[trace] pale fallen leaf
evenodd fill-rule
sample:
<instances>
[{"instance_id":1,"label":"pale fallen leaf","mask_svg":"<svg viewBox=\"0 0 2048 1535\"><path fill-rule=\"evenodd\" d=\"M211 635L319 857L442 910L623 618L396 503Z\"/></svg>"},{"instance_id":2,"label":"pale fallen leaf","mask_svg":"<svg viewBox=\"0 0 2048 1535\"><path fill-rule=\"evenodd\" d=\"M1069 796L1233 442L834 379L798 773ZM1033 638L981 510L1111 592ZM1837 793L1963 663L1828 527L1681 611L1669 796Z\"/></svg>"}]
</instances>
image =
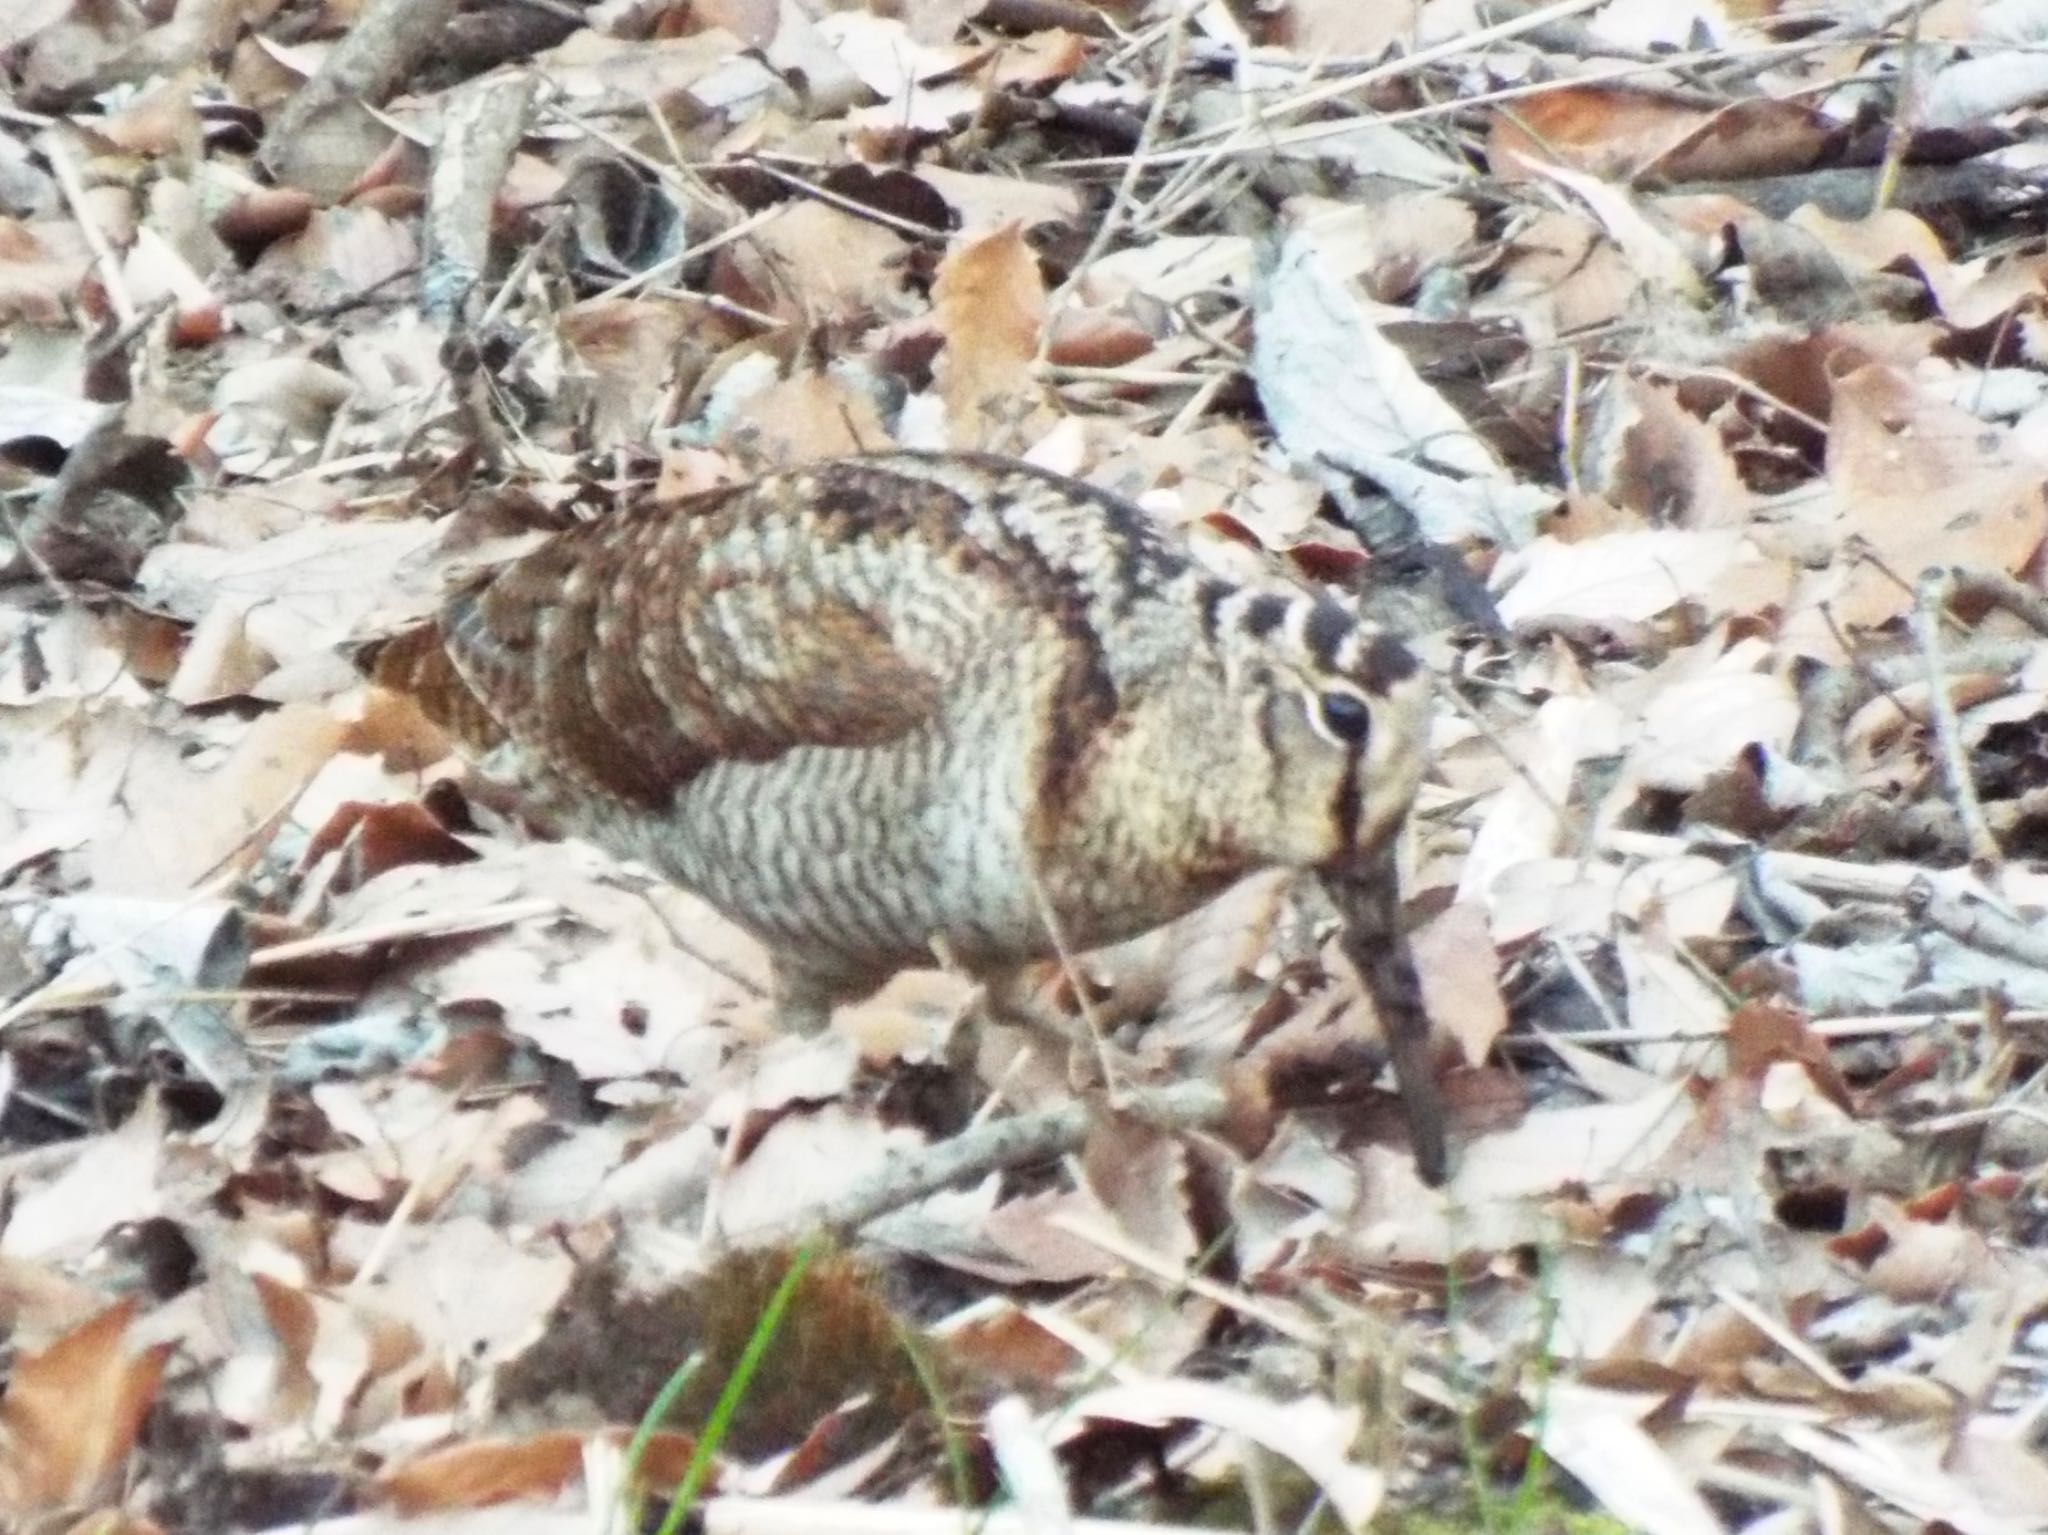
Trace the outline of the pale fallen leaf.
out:
<instances>
[{"instance_id":1,"label":"pale fallen leaf","mask_svg":"<svg viewBox=\"0 0 2048 1535\"><path fill-rule=\"evenodd\" d=\"M909 311L907 285L910 244L897 231L822 203L800 202L788 206L754 230L744 244L721 251L716 258L717 286L722 294L755 309L807 326L898 318Z\"/></svg>"},{"instance_id":2,"label":"pale fallen leaf","mask_svg":"<svg viewBox=\"0 0 2048 1535\"><path fill-rule=\"evenodd\" d=\"M895 1156L911 1153L924 1144L924 1137L908 1129L885 1127L872 1116L844 1103L832 1102L809 1111L783 1114L741 1162L718 1181L714 1194L720 1229L729 1240L750 1232L774 1230L876 1174Z\"/></svg>"},{"instance_id":3,"label":"pale fallen leaf","mask_svg":"<svg viewBox=\"0 0 2048 1535\"><path fill-rule=\"evenodd\" d=\"M1045 1431L1023 1399L1013 1394L1000 1397L985 1414L986 1436L1002 1477L1005 1491L1035 1530L1045 1535L1071 1535L1073 1518L1065 1477Z\"/></svg>"},{"instance_id":4,"label":"pale fallen leaf","mask_svg":"<svg viewBox=\"0 0 2048 1535\"><path fill-rule=\"evenodd\" d=\"M1452 1197L1468 1203L1529 1198L1551 1193L1568 1182L1597 1186L1633 1175L1645 1177L1691 1123L1686 1085L1679 1081L1631 1102L1536 1111L1511 1130L1475 1139L1463 1148L1452 1186Z\"/></svg>"},{"instance_id":5,"label":"pale fallen leaf","mask_svg":"<svg viewBox=\"0 0 2048 1535\"><path fill-rule=\"evenodd\" d=\"M1374 303L1353 288L1316 225L1308 222L1290 233L1256 287L1252 375L1280 445L1305 472L1326 464L1368 474L1419 519L1425 537L1447 543L1474 536L1519 546L1534 532L1536 513L1555 499L1548 491L1516 482L1491 448L1386 333L1389 322L1414 319L1411 312Z\"/></svg>"},{"instance_id":6,"label":"pale fallen leaf","mask_svg":"<svg viewBox=\"0 0 2048 1535\"><path fill-rule=\"evenodd\" d=\"M1732 1009L1724 990L1715 986L1679 947L1670 934L1652 926L1616 934L1616 955L1625 984L1626 1014L1631 1027L1651 1036L1696 1036L1709 1041L1724 1032ZM1639 1063L1667 1071L1680 1072L1702 1066L1708 1046L1684 1039L1643 1045Z\"/></svg>"},{"instance_id":7,"label":"pale fallen leaf","mask_svg":"<svg viewBox=\"0 0 2048 1535\"><path fill-rule=\"evenodd\" d=\"M1942 1522L1966 1535L2037 1535L2042 1528L2039 1503L2011 1502L2011 1492L2025 1496L2027 1489L1956 1474L1942 1463L1949 1450L1947 1436L1838 1425L1824 1426L1787 1422L1778 1430L1787 1447L1806 1456L1853 1485L1859 1486L1917 1519Z\"/></svg>"},{"instance_id":8,"label":"pale fallen leaf","mask_svg":"<svg viewBox=\"0 0 2048 1535\"><path fill-rule=\"evenodd\" d=\"M870 393L852 387L834 372L806 369L732 402L722 437L734 445L744 444L748 453L767 463L787 465L852 453L883 451L895 445Z\"/></svg>"},{"instance_id":9,"label":"pale fallen leaf","mask_svg":"<svg viewBox=\"0 0 2048 1535\"><path fill-rule=\"evenodd\" d=\"M1167 1267L1191 1264L1203 1246L1191 1219L1187 1158L1177 1136L1124 1115L1105 1115L1092 1130L1080 1158L1081 1185L1099 1201L1126 1235Z\"/></svg>"},{"instance_id":10,"label":"pale fallen leaf","mask_svg":"<svg viewBox=\"0 0 2048 1535\"><path fill-rule=\"evenodd\" d=\"M1091 302L1107 304L1138 292L1167 306L1213 288L1250 289L1254 266L1253 244L1247 237L1227 235L1177 235L1128 246L1107 255L1087 268L1080 291Z\"/></svg>"},{"instance_id":11,"label":"pale fallen leaf","mask_svg":"<svg viewBox=\"0 0 2048 1535\"><path fill-rule=\"evenodd\" d=\"M30 38L44 28L61 19L73 9L74 0L23 0L0 23L0 49L9 48Z\"/></svg>"},{"instance_id":12,"label":"pale fallen leaf","mask_svg":"<svg viewBox=\"0 0 2048 1535\"><path fill-rule=\"evenodd\" d=\"M209 771L183 767L154 775L145 792L130 791L127 823L96 840L90 860L100 888L109 893L148 895L182 893L203 880L254 858L263 843L289 812L292 802L345 740L346 727L324 708L292 704L260 718L221 763Z\"/></svg>"},{"instance_id":13,"label":"pale fallen leaf","mask_svg":"<svg viewBox=\"0 0 2048 1535\"><path fill-rule=\"evenodd\" d=\"M1458 899L1489 903L1496 881L1521 864L1556 853L1574 774L1582 760L1616 754L1624 738L1624 721L1617 708L1603 700L1558 695L1544 702L1514 753L1523 770L1492 801L1475 837L1460 880Z\"/></svg>"},{"instance_id":14,"label":"pale fallen leaf","mask_svg":"<svg viewBox=\"0 0 2048 1535\"><path fill-rule=\"evenodd\" d=\"M1077 191L1071 186L967 171L929 164L916 167L915 175L938 192L960 217L959 232L964 235L991 233L1012 222L1028 229L1048 224L1070 224L1078 221L1083 208Z\"/></svg>"},{"instance_id":15,"label":"pale fallen leaf","mask_svg":"<svg viewBox=\"0 0 2048 1535\"><path fill-rule=\"evenodd\" d=\"M312 523L238 549L215 549L196 544L163 544L149 552L137 581L144 595L166 612L196 622L218 603L237 599L247 605L244 628L248 640L281 662L328 650L352 636L369 615L402 598L409 584L429 585L429 574L418 565L439 534L427 519Z\"/></svg>"},{"instance_id":16,"label":"pale fallen leaf","mask_svg":"<svg viewBox=\"0 0 2048 1535\"><path fill-rule=\"evenodd\" d=\"M1602 622L1650 620L1688 599L1710 607L1716 588L1737 565L1761 561L1762 553L1737 530L1648 529L1618 532L1568 545L1545 536L1503 560L1495 575L1500 617L1510 626L1542 618L1572 618Z\"/></svg>"},{"instance_id":17,"label":"pale fallen leaf","mask_svg":"<svg viewBox=\"0 0 2048 1535\"><path fill-rule=\"evenodd\" d=\"M1508 1011L1498 985L1498 960L1485 911L1475 902L1456 902L1411 935L1428 1016L1458 1040L1468 1064L1481 1065L1509 1023Z\"/></svg>"},{"instance_id":18,"label":"pale fallen leaf","mask_svg":"<svg viewBox=\"0 0 2048 1535\"><path fill-rule=\"evenodd\" d=\"M1386 1494L1384 1477L1351 1457L1361 1424L1357 1408L1346 1409L1312 1396L1282 1404L1227 1385L1189 1380L1164 1380L1111 1387L1085 1394L1066 1409L1076 1417L1108 1418L1143 1424L1188 1420L1239 1434L1298 1466L1323 1491L1346 1530L1363 1531Z\"/></svg>"},{"instance_id":19,"label":"pale fallen leaf","mask_svg":"<svg viewBox=\"0 0 2048 1535\"><path fill-rule=\"evenodd\" d=\"M1613 1394L1581 1387L1553 1384L1542 1405L1542 1443L1546 1452L1590 1490L1606 1513L1646 1535L1720 1535L1725 1527L1699 1491L1623 1404Z\"/></svg>"},{"instance_id":20,"label":"pale fallen leaf","mask_svg":"<svg viewBox=\"0 0 2048 1535\"><path fill-rule=\"evenodd\" d=\"M164 1163L166 1122L158 1099L152 1095L116 1130L89 1139L75 1160L53 1180L20 1196L0 1237L0 1253L13 1258L75 1261L116 1226L153 1217L165 1209L166 1194L160 1186Z\"/></svg>"},{"instance_id":21,"label":"pale fallen leaf","mask_svg":"<svg viewBox=\"0 0 2048 1535\"><path fill-rule=\"evenodd\" d=\"M1720 936L1737 900L1739 882L1736 874L1723 862L1702 855L1682 854L1642 860L1622 874L1614 890L1613 913L1639 924L1653 924L1677 942Z\"/></svg>"},{"instance_id":22,"label":"pale fallen leaf","mask_svg":"<svg viewBox=\"0 0 2048 1535\"><path fill-rule=\"evenodd\" d=\"M2048 530L2048 494L2043 493L2045 457L2039 447L1938 401L1897 368L1872 363L1834 381L1828 452L1827 500L1809 513L1832 512L1832 536L1859 539L1875 559L1838 559L1824 575L1835 589L1812 594L1827 597L1833 623L1846 626L1880 625L1906 612L1913 602L1911 584L1930 566L1964 563L2012 574L2027 565ZM1789 641L1813 654L1832 656L1835 641L1819 612L1805 605L1793 611Z\"/></svg>"},{"instance_id":23,"label":"pale fallen leaf","mask_svg":"<svg viewBox=\"0 0 2048 1535\"><path fill-rule=\"evenodd\" d=\"M426 1347L438 1349L452 1369L488 1368L513 1356L543 1330L574 1275L575 1261L559 1244L546 1240L522 1240L477 1216L456 1216L412 1228L385 1264L377 1293L382 1310L407 1321Z\"/></svg>"}]
</instances>

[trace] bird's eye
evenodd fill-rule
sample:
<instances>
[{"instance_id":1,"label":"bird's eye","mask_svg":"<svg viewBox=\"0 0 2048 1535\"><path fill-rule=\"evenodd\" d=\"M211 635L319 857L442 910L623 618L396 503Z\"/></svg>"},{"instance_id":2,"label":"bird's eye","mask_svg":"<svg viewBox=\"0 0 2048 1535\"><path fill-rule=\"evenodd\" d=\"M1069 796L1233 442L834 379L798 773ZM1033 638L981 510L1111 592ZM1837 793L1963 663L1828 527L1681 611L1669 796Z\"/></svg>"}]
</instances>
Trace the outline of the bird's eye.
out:
<instances>
[{"instance_id":1,"label":"bird's eye","mask_svg":"<svg viewBox=\"0 0 2048 1535\"><path fill-rule=\"evenodd\" d=\"M1362 743L1368 736L1371 726L1371 710L1366 701L1354 693L1343 691L1330 691L1320 694L1318 704L1323 724L1337 740L1351 744Z\"/></svg>"}]
</instances>

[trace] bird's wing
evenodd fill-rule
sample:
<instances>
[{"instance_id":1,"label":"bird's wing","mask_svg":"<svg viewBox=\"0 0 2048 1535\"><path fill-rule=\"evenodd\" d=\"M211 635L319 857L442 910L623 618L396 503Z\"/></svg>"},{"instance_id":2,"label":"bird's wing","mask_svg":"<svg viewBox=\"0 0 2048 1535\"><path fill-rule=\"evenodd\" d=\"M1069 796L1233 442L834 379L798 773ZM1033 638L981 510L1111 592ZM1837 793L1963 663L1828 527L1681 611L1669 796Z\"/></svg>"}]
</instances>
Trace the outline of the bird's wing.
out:
<instances>
[{"instance_id":1,"label":"bird's wing","mask_svg":"<svg viewBox=\"0 0 2048 1535\"><path fill-rule=\"evenodd\" d=\"M544 769L569 781L640 805L657 808L696 775L718 761L766 762L801 746L873 746L901 738L929 723L943 703L948 646L922 643L891 598L889 563L843 537L834 544L773 480L664 508L636 508L575 529L454 594L441 611L439 628L448 659L485 713Z\"/></svg>"}]
</instances>

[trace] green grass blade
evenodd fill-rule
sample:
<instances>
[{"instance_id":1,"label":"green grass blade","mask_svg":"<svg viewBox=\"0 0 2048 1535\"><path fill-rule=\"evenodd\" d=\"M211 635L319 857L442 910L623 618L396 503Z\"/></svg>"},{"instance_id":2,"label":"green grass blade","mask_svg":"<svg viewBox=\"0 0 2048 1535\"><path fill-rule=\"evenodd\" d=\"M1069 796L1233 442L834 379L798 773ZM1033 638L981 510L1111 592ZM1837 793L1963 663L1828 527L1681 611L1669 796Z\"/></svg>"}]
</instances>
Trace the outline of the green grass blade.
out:
<instances>
[{"instance_id":1,"label":"green grass blade","mask_svg":"<svg viewBox=\"0 0 2048 1535\"><path fill-rule=\"evenodd\" d=\"M818 1250L815 1243L808 1242L793 1255L790 1266L755 1325L745 1347L726 1382L698 1440L683 1479L674 1496L659 1531L659 1535L676 1535L691 1511L721 1445L805 1273Z\"/></svg>"}]
</instances>

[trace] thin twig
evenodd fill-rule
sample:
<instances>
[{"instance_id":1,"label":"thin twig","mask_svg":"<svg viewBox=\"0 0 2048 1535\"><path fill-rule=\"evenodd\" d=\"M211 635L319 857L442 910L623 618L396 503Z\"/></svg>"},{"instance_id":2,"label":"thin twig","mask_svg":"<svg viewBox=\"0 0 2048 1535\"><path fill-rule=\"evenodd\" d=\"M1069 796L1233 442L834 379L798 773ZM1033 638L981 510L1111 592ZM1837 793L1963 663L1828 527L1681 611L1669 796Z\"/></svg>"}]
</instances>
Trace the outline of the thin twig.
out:
<instances>
[{"instance_id":1,"label":"thin twig","mask_svg":"<svg viewBox=\"0 0 2048 1535\"><path fill-rule=\"evenodd\" d=\"M1104 1025L1093 1004L1087 979L1081 970L1036 868L1030 871L1033 894L1040 919L1053 946L1064 977L1072 988L1090 1038L1101 1077L1112 1107L1121 1110L1127 1106L1126 1096L1121 1088L1108 1045Z\"/></svg>"},{"instance_id":2,"label":"thin twig","mask_svg":"<svg viewBox=\"0 0 2048 1535\"><path fill-rule=\"evenodd\" d=\"M1924 574L1917 588L1911 624L1923 656L1930 694L1928 707L1949 793L1963 827L1972 863L1981 869L1992 869L2002 862L2002 852L1986 820L1969 765L1958 715L1948 684L1949 673L1943 654L1941 625L1956 588L1955 571L1943 567Z\"/></svg>"},{"instance_id":3,"label":"thin twig","mask_svg":"<svg viewBox=\"0 0 2048 1535\"><path fill-rule=\"evenodd\" d=\"M1922 23L1928 0L1914 0L1900 47L1900 63L1884 151L1870 209L1871 218L1887 208L1895 193L1908 148L1912 142L1920 114L1923 80Z\"/></svg>"},{"instance_id":4,"label":"thin twig","mask_svg":"<svg viewBox=\"0 0 2048 1535\"><path fill-rule=\"evenodd\" d=\"M1074 1209L1054 1212L1048 1219L1050 1225L1172 1287L1185 1290L1263 1324L1277 1334L1312 1347L1326 1347L1330 1340L1328 1328L1236 1287L1218 1283L1176 1261L1168 1260L1129 1239L1105 1220L1088 1216Z\"/></svg>"},{"instance_id":5,"label":"thin twig","mask_svg":"<svg viewBox=\"0 0 2048 1535\"><path fill-rule=\"evenodd\" d=\"M53 132L44 138L40 146L98 270L110 304L124 328L136 319L138 308L127 287L119 256L113 249L85 197L85 190L67 137Z\"/></svg>"},{"instance_id":6,"label":"thin twig","mask_svg":"<svg viewBox=\"0 0 2048 1535\"><path fill-rule=\"evenodd\" d=\"M1167 52L1136 149L1124 159L1122 176L1111 202L1084 251L1045 306L1046 323L1041 326L1037 363L1042 366L1052 337L1052 321L1093 264L1100 259L1121 228L1135 194L1139 179L1148 164L1150 148L1155 144L1179 77L1189 22L1186 4L1177 3L1166 36Z\"/></svg>"},{"instance_id":7,"label":"thin twig","mask_svg":"<svg viewBox=\"0 0 2048 1535\"><path fill-rule=\"evenodd\" d=\"M1724 1284L1713 1285L1713 1293L1719 1301L1772 1340L1783 1352L1830 1389L1846 1394L1854 1391L1854 1384L1845 1377L1824 1357L1786 1324L1755 1301Z\"/></svg>"},{"instance_id":8,"label":"thin twig","mask_svg":"<svg viewBox=\"0 0 2048 1535\"><path fill-rule=\"evenodd\" d=\"M561 915L562 909L559 902L544 898L524 898L463 911L432 913L271 944L251 952L247 967L252 970L387 943L416 939L470 934L527 920Z\"/></svg>"},{"instance_id":9,"label":"thin twig","mask_svg":"<svg viewBox=\"0 0 2048 1535\"><path fill-rule=\"evenodd\" d=\"M1506 87L1494 91L1455 97L1369 118L1353 117L1308 124L1263 136L1211 144L1155 150L1147 155L1148 167L1183 164L1189 160L1271 152L1357 133L1365 126L1384 127L1457 115L1479 108L1567 90L1579 90L1665 73L1688 62L1718 57L1721 50L1700 50L1688 55L1676 55L1659 65L1637 64ZM1126 156L1107 156L1051 162L1047 168L1064 171L1111 169L1124 165ZM1810 51L1808 44L1773 45L1782 52Z\"/></svg>"},{"instance_id":10,"label":"thin twig","mask_svg":"<svg viewBox=\"0 0 2048 1535\"><path fill-rule=\"evenodd\" d=\"M1190 136L1188 143L1200 143L1235 135L1271 123L1327 101L1360 92L1372 86L1415 73L1434 64L1475 51L1595 7L1605 0L1558 0L1554 4L1476 31L1462 34L1352 75L1330 80L1257 110L1248 122L1219 125Z\"/></svg>"}]
</instances>

